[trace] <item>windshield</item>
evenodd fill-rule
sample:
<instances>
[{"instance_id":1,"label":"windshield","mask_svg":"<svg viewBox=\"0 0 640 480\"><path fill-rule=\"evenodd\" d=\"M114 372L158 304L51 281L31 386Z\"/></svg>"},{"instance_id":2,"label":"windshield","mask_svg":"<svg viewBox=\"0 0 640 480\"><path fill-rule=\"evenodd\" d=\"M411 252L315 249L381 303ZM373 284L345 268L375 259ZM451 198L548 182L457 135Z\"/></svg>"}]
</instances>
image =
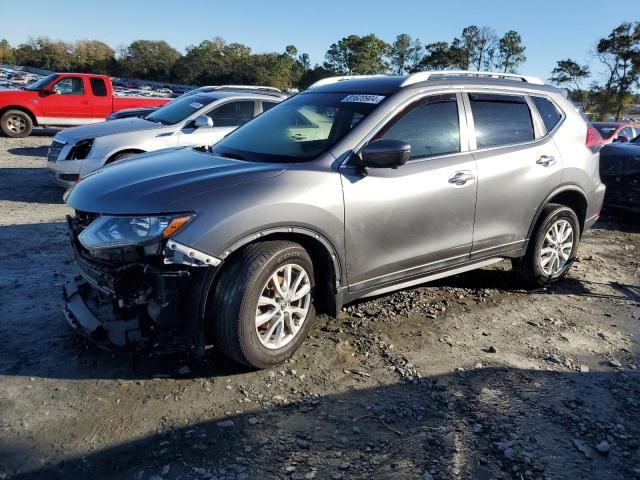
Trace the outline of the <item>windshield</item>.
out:
<instances>
[{"instance_id":1,"label":"windshield","mask_svg":"<svg viewBox=\"0 0 640 480\"><path fill-rule=\"evenodd\" d=\"M615 126L605 125L600 125L596 124L595 127L601 135L603 139L607 139L609 138L614 134L618 127L614 125Z\"/></svg>"},{"instance_id":2,"label":"windshield","mask_svg":"<svg viewBox=\"0 0 640 480\"><path fill-rule=\"evenodd\" d=\"M26 90L35 91L40 90L45 86L52 82L59 75L55 74L51 74L45 77L44 77L30 85L24 88Z\"/></svg>"},{"instance_id":3,"label":"windshield","mask_svg":"<svg viewBox=\"0 0 640 480\"><path fill-rule=\"evenodd\" d=\"M235 131L211 148L212 152L217 155L253 161L272 162L295 162L307 160L328 150L350 131L359 122L378 106L384 97L376 95L356 95L345 93L306 93L295 96L264 113Z\"/></svg>"},{"instance_id":4,"label":"windshield","mask_svg":"<svg viewBox=\"0 0 640 480\"><path fill-rule=\"evenodd\" d=\"M216 100L216 97L201 95L192 95L188 97L180 98L174 100L145 117L145 119L151 121L165 125L173 125L183 121L202 108Z\"/></svg>"}]
</instances>

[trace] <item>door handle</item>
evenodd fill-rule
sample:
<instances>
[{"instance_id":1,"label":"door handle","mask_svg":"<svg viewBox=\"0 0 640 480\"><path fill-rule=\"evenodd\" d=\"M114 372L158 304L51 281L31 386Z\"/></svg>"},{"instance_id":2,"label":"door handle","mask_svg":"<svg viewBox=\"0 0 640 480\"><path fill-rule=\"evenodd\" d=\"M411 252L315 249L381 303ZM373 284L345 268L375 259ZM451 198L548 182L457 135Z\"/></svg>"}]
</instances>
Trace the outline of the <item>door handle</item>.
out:
<instances>
[{"instance_id":1,"label":"door handle","mask_svg":"<svg viewBox=\"0 0 640 480\"><path fill-rule=\"evenodd\" d=\"M474 175L469 171L457 171L453 175L449 177L448 182L455 185L460 186L464 185L468 182L474 180Z\"/></svg>"},{"instance_id":2,"label":"door handle","mask_svg":"<svg viewBox=\"0 0 640 480\"><path fill-rule=\"evenodd\" d=\"M296 140L302 140L308 138L305 135L301 134L296 134L292 135L292 138Z\"/></svg>"},{"instance_id":3,"label":"door handle","mask_svg":"<svg viewBox=\"0 0 640 480\"><path fill-rule=\"evenodd\" d=\"M539 165L541 165L545 167L553 166L556 162L556 160L554 156L553 156L541 155L536 162Z\"/></svg>"}]
</instances>

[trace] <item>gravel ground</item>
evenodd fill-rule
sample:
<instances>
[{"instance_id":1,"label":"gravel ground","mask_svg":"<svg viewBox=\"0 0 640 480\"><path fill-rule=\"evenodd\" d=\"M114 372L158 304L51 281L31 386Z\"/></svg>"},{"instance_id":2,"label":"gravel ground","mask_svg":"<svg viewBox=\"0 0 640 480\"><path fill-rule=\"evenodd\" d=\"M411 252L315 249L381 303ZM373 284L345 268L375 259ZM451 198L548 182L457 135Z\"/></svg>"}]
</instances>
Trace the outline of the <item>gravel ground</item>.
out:
<instances>
[{"instance_id":1,"label":"gravel ground","mask_svg":"<svg viewBox=\"0 0 640 480\"><path fill-rule=\"evenodd\" d=\"M63 218L69 211L47 172L45 157L51 131L26 139L0 139L0 480L11 478L232 479L362 479L588 479L640 478L640 387L638 337L640 333L640 229L608 217L586 233L568 279L548 290L523 291L511 273L507 263L348 306L338 320L320 316L298 355L275 370L255 372L243 371L212 351L208 364L194 364L184 356L138 357L98 350L69 328L61 312L61 286L74 275Z\"/></svg>"}]
</instances>

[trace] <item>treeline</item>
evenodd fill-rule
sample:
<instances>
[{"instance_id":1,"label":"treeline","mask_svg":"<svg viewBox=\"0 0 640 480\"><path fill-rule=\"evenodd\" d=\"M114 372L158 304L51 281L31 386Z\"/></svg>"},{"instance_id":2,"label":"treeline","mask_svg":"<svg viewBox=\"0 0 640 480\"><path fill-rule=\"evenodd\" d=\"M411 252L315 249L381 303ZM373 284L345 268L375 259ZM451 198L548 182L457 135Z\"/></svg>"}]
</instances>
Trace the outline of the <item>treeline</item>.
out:
<instances>
[{"instance_id":1,"label":"treeline","mask_svg":"<svg viewBox=\"0 0 640 480\"><path fill-rule=\"evenodd\" d=\"M604 74L594 78L589 65L583 65L570 58L559 60L552 72L550 82L566 87L570 92L572 99L581 105L584 111L593 119L605 120L610 116L619 119L622 113L634 103L638 103L638 95L632 91L640 85L640 22L625 22L612 30L608 36L599 40L593 53Z\"/></svg>"},{"instance_id":2,"label":"treeline","mask_svg":"<svg viewBox=\"0 0 640 480\"><path fill-rule=\"evenodd\" d=\"M13 47L5 40L0 40L0 62L37 67L57 71L93 72L146 80L167 81L197 85L214 84L264 84L286 89L306 87L317 80L331 75L390 73L403 74L415 71L449 69L515 71L526 61L525 48L520 33L510 30L500 36L493 28L473 26L465 27L460 35L449 41L441 41L425 44L407 34L400 34L390 44L374 35L348 35L328 48L323 62L312 65L309 55L290 44L282 53L253 53L250 47L239 43L228 43L218 37L188 47L184 55L164 41L137 40L117 52L105 43L95 40L82 40L72 43L39 37ZM579 103L594 118L619 117L634 100L633 91L640 82L640 23L624 22L598 41L593 55L601 67L593 76L589 66L567 58L558 61L549 81L568 89L573 100Z\"/></svg>"},{"instance_id":3,"label":"treeline","mask_svg":"<svg viewBox=\"0 0 640 480\"><path fill-rule=\"evenodd\" d=\"M363 36L348 35L329 47L323 63L312 65L308 54L300 52L294 45L287 46L283 53L253 53L250 47L239 43L228 43L219 37L188 46L184 55L164 41L138 40L117 51L99 40L82 40L72 43L41 37L31 39L25 43L13 47L5 40L0 40L0 63L23 65L58 71L75 71L100 73L146 80L167 81L199 85L233 83L264 84L284 88L304 88L315 81L328 76L344 74L404 73L427 69L457 68L468 69L496 69L506 72L515 71L526 59L522 39L516 31L509 31L500 36L490 27L469 26L450 42L423 43L407 34L399 34L392 43L387 43L373 34Z\"/></svg>"}]
</instances>

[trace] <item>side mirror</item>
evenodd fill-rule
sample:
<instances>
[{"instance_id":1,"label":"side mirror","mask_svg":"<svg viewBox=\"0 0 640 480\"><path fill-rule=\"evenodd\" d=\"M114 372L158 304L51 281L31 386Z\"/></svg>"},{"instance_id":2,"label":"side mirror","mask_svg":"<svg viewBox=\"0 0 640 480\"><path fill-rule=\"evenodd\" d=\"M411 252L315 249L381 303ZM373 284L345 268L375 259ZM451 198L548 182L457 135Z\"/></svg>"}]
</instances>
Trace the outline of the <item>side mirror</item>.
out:
<instances>
[{"instance_id":1,"label":"side mirror","mask_svg":"<svg viewBox=\"0 0 640 480\"><path fill-rule=\"evenodd\" d=\"M411 146L407 143L403 141L390 139L381 139L370 143L361 151L361 156L364 166L370 168L396 168L406 163L409 159L411 155Z\"/></svg>"},{"instance_id":2,"label":"side mirror","mask_svg":"<svg viewBox=\"0 0 640 480\"><path fill-rule=\"evenodd\" d=\"M623 135L618 135L618 137L613 141L618 142L624 143L625 142L629 142L629 138L627 136Z\"/></svg>"},{"instance_id":3,"label":"side mirror","mask_svg":"<svg viewBox=\"0 0 640 480\"><path fill-rule=\"evenodd\" d=\"M42 92L47 95L54 95L58 93L54 86L50 85L42 89Z\"/></svg>"},{"instance_id":4,"label":"side mirror","mask_svg":"<svg viewBox=\"0 0 640 480\"><path fill-rule=\"evenodd\" d=\"M213 121L209 116L205 115L199 115L194 121L194 127L196 128L207 127L209 128L214 126Z\"/></svg>"}]
</instances>

